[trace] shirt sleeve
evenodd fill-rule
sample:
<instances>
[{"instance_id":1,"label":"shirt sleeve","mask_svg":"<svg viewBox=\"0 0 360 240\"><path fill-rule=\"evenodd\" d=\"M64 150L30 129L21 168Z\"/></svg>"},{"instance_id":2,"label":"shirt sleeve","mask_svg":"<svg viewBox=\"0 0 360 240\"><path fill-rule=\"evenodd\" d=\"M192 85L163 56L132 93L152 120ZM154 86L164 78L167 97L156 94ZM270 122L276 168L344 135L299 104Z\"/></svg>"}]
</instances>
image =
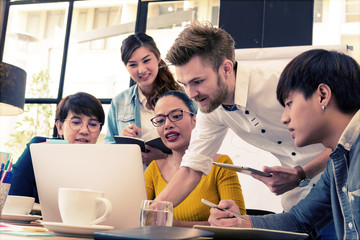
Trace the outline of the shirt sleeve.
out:
<instances>
[{"instance_id":1,"label":"shirt sleeve","mask_svg":"<svg viewBox=\"0 0 360 240\"><path fill-rule=\"evenodd\" d=\"M309 194L288 212L279 214L271 214L259 217L257 216L250 216L253 227L298 232L304 232L310 235L311 239L315 239L321 230L333 220L330 191L330 179L333 179L331 172L332 172L331 161L328 161L327 166L319 181L312 189Z\"/></svg>"},{"instance_id":2,"label":"shirt sleeve","mask_svg":"<svg viewBox=\"0 0 360 240\"><path fill-rule=\"evenodd\" d=\"M215 155L220 148L223 141L227 133L228 127L222 122L220 110L219 108L211 112L206 114L198 111L197 117L197 121L196 126L193 130L191 136L190 144L188 149L183 157L181 165L182 166L188 167L201 172L206 175L208 175L212 167L213 156Z\"/></svg>"},{"instance_id":3,"label":"shirt sleeve","mask_svg":"<svg viewBox=\"0 0 360 240\"><path fill-rule=\"evenodd\" d=\"M107 125L108 126L106 135L104 141L104 143L108 144L115 143L115 141L114 136L119 134L118 131L117 126L116 109L115 102L114 104L115 99L113 99L110 109L108 114Z\"/></svg>"}]
</instances>

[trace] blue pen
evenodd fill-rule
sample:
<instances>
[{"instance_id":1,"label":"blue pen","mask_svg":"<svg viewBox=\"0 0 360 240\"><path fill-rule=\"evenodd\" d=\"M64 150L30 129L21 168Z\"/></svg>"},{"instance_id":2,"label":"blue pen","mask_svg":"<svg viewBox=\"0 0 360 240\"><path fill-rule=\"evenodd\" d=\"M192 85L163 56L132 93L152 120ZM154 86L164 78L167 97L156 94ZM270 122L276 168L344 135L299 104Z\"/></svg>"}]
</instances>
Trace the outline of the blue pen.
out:
<instances>
[{"instance_id":1,"label":"blue pen","mask_svg":"<svg viewBox=\"0 0 360 240\"><path fill-rule=\"evenodd\" d=\"M4 170L4 168L5 164L3 163L1 163L0 177L1 180Z\"/></svg>"},{"instance_id":2,"label":"blue pen","mask_svg":"<svg viewBox=\"0 0 360 240\"><path fill-rule=\"evenodd\" d=\"M5 178L3 182L6 183L11 183L11 181L13 174L11 171L7 171L9 172L6 172L6 174Z\"/></svg>"}]
</instances>

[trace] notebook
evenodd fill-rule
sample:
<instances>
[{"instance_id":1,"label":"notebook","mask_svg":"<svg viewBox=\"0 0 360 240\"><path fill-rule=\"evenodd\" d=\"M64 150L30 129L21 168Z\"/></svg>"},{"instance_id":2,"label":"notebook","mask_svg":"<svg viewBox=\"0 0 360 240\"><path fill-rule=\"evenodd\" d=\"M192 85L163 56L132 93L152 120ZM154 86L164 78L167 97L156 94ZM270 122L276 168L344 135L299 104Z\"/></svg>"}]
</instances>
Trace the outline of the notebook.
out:
<instances>
[{"instance_id":1,"label":"notebook","mask_svg":"<svg viewBox=\"0 0 360 240\"><path fill-rule=\"evenodd\" d=\"M147 199L141 154L138 145L117 144L31 144L30 148L37 185L43 220L47 222L62 222L58 207L58 188L62 187L83 188L103 191L112 204L112 212L108 219L99 224L113 226L116 229L132 228L140 226L140 213L141 201Z\"/></svg>"},{"instance_id":2,"label":"notebook","mask_svg":"<svg viewBox=\"0 0 360 240\"><path fill-rule=\"evenodd\" d=\"M267 229L253 228L247 228L225 227L210 226L198 225L194 225L193 228L212 232L215 234L214 237L216 239L236 239L259 240L263 239L266 240L303 240L308 238L308 234L304 233L301 233L285 231Z\"/></svg>"},{"instance_id":3,"label":"notebook","mask_svg":"<svg viewBox=\"0 0 360 240\"><path fill-rule=\"evenodd\" d=\"M170 239L174 240L185 239L191 239L203 237L210 237L214 235L214 233L207 231L185 227L178 227L156 226L147 226L145 227L141 227L129 229L116 230L112 230L100 232L94 232L94 240L106 240L129 239L147 240Z\"/></svg>"}]
</instances>

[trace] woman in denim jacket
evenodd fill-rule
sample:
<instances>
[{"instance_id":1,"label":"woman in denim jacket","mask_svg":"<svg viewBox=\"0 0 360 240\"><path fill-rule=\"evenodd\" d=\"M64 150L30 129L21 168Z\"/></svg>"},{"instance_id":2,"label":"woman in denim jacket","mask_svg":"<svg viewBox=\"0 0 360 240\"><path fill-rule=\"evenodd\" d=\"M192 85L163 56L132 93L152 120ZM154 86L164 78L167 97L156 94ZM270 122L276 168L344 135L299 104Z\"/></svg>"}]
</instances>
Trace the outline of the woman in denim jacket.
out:
<instances>
[{"instance_id":1,"label":"woman in denim jacket","mask_svg":"<svg viewBox=\"0 0 360 240\"><path fill-rule=\"evenodd\" d=\"M121 57L131 77L136 83L135 85L115 96L112 101L110 110L108 114L108 130L105 139L105 143L115 143L114 136L119 135L142 138L148 140L159 136L151 124L150 120L153 116L155 103L159 96L165 92L171 90L181 90L180 86L174 79L172 74L160 56L160 53L153 38L144 33L136 33L123 40L121 50ZM154 159L164 158L166 154L157 149L146 146L149 152L141 154L145 168Z\"/></svg>"},{"instance_id":2,"label":"woman in denim jacket","mask_svg":"<svg viewBox=\"0 0 360 240\"><path fill-rule=\"evenodd\" d=\"M224 226L264 228L308 233L311 239L315 239L319 233L330 221L334 221L336 233L331 239L359 239L360 223L360 106L360 68L358 63L347 55L333 51L317 49L302 53L290 62L281 74L277 89L277 97L279 101L285 108L280 122L287 125L295 144L300 147L316 143L320 143L333 150L325 170L317 184L312 189L309 194L288 212L279 214L272 214L264 216L243 216L247 221L239 221L239 219L227 218L231 215L215 209L211 210L209 221L212 225ZM232 201L226 200L219 203L219 208L226 208L238 213L238 208Z\"/></svg>"}]
</instances>

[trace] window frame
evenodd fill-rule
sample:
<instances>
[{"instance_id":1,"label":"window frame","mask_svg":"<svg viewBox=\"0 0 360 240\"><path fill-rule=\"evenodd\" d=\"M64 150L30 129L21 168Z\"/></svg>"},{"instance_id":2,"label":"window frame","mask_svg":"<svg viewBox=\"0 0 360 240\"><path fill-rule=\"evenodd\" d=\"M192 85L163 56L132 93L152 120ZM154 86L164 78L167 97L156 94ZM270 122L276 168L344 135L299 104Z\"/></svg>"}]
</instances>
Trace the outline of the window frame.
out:
<instances>
[{"instance_id":1,"label":"window frame","mask_svg":"<svg viewBox=\"0 0 360 240\"><path fill-rule=\"evenodd\" d=\"M25 104L58 104L63 97L64 86L70 35L74 7L74 3L81 0L33 0L15 1L5 0L3 4L3 23L0 27L1 32L0 43L0 62L3 58L7 25L10 7L14 5L35 4L50 3L65 2L69 3L66 26L61 68L57 98L25 98ZM244 35L236 42L236 48L267 47L266 41L270 41L272 46L302 45L311 44L312 34L313 29L308 24L304 24L304 18L297 21L297 26L306 31L306 41L298 42L296 36L290 36L284 30L282 34L272 37L265 32L272 33L271 29L264 19L270 19L265 13L275 16L282 10L281 6L275 11L269 11L267 6L274 0L257 0L256 7L264 17L257 22L255 32L259 33L259 41L249 45L248 42L253 41L250 39L245 45L239 40L243 41ZM221 0L220 4L219 25L231 34L237 41L237 36L246 30L246 28L240 28L235 24L230 24L237 20L239 14L234 14L237 10L233 7L236 2L242 6L249 9L253 9L254 5L254 0L238 2L234 0ZM135 28L133 32L146 32L148 8L150 2L161 2L158 0L138 0ZM98 98L102 104L110 104L113 98ZM291 38L288 44L283 42L273 42L284 38L288 39ZM306 23L312 22L314 19L307 17L312 14L307 13ZM136 83L130 77L129 82L129 87ZM57 136L56 128L54 128L53 136ZM306 0L308 5L315 0ZM163 2L173 1L175 0L160 0ZM287 4L291 4L291 0L286 0ZM301 11L308 11L308 8ZM282 27L277 26L277 30ZM247 16L251 19L251 15ZM296 39L296 44L293 43ZM243 8L241 11L245 11Z\"/></svg>"}]
</instances>

